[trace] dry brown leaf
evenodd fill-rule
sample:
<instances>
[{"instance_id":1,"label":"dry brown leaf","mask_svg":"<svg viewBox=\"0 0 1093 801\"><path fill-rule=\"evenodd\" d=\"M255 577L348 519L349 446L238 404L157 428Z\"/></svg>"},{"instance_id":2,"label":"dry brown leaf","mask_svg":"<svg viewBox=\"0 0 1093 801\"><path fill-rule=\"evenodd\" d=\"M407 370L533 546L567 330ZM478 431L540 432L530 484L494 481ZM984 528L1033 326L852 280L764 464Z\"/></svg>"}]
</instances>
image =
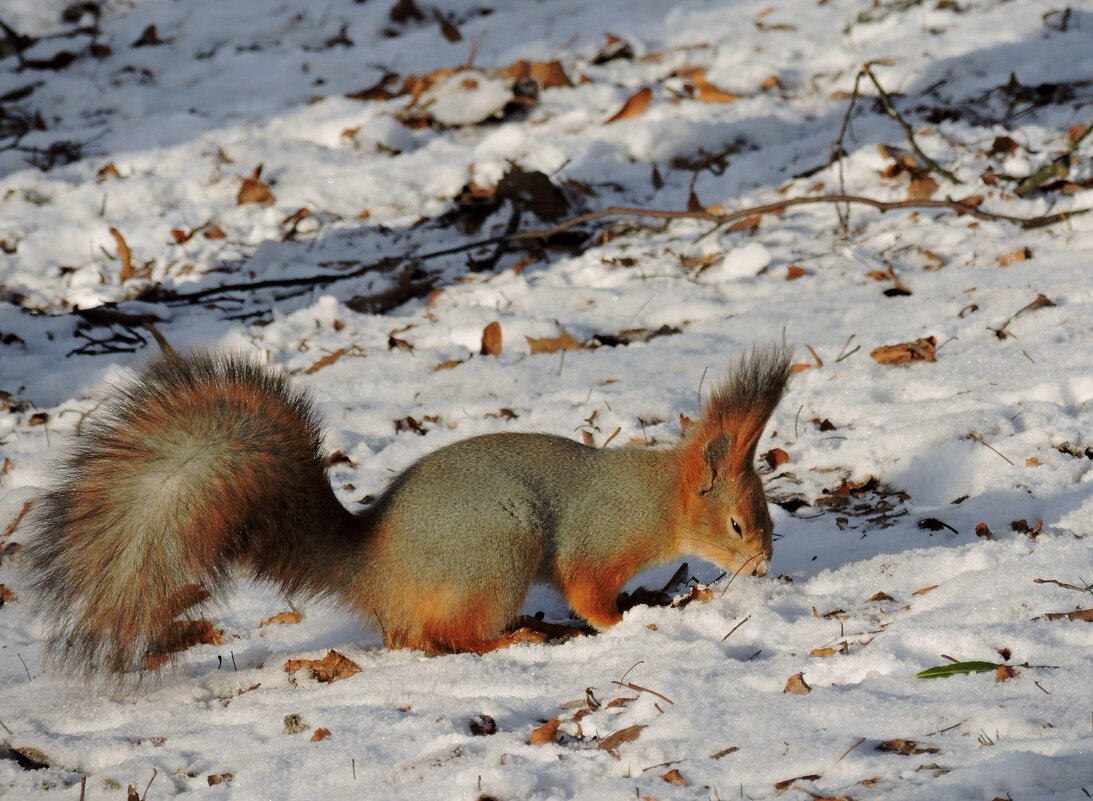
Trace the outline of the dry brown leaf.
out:
<instances>
[{"instance_id":1,"label":"dry brown leaf","mask_svg":"<svg viewBox=\"0 0 1093 801\"><path fill-rule=\"evenodd\" d=\"M880 602L884 601L893 602L896 600L887 593L882 591L879 591L869 598L869 602Z\"/></svg>"},{"instance_id":2,"label":"dry brown leaf","mask_svg":"<svg viewBox=\"0 0 1093 801\"><path fill-rule=\"evenodd\" d=\"M295 226L298 222L312 215L309 209L305 207L300 207L290 215L281 220L280 226Z\"/></svg>"},{"instance_id":3,"label":"dry brown leaf","mask_svg":"<svg viewBox=\"0 0 1093 801\"><path fill-rule=\"evenodd\" d=\"M836 655L837 651L831 647L824 647L822 648L816 648L811 650L809 654L810 657L830 657Z\"/></svg>"},{"instance_id":4,"label":"dry brown leaf","mask_svg":"<svg viewBox=\"0 0 1093 801\"><path fill-rule=\"evenodd\" d=\"M2 533L0 533L0 538L6 538L11 536L17 529L20 524L33 506L33 500L26 500L23 504L19 512L13 520L7 525ZM9 460L5 459L5 466L9 464Z\"/></svg>"},{"instance_id":5,"label":"dry brown leaf","mask_svg":"<svg viewBox=\"0 0 1093 801\"><path fill-rule=\"evenodd\" d=\"M432 10L435 19L439 25L442 36L449 42L453 43L462 41L463 37L457 26L451 20L446 17L440 9L434 6Z\"/></svg>"},{"instance_id":6,"label":"dry brown leaf","mask_svg":"<svg viewBox=\"0 0 1093 801\"><path fill-rule=\"evenodd\" d=\"M572 337L564 328L562 332L557 338L539 338L525 337L528 342L531 354L550 353L584 349L585 346Z\"/></svg>"},{"instance_id":7,"label":"dry brown leaf","mask_svg":"<svg viewBox=\"0 0 1093 801\"><path fill-rule=\"evenodd\" d=\"M992 538L993 534L987 525L983 522L978 522L975 527L974 531L977 537L988 539Z\"/></svg>"},{"instance_id":8,"label":"dry brown leaf","mask_svg":"<svg viewBox=\"0 0 1093 801\"><path fill-rule=\"evenodd\" d=\"M686 781L678 769L673 768L661 776L664 781L679 786L688 786Z\"/></svg>"},{"instance_id":9,"label":"dry brown leaf","mask_svg":"<svg viewBox=\"0 0 1093 801\"><path fill-rule=\"evenodd\" d=\"M1025 466L1030 467L1037 467L1042 465L1042 462L1036 457L1028 457L1025 462Z\"/></svg>"},{"instance_id":10,"label":"dry brown leaf","mask_svg":"<svg viewBox=\"0 0 1093 801\"><path fill-rule=\"evenodd\" d=\"M1007 254L1000 255L997 259L999 266L1006 267L1010 265L1028 260L1032 258L1032 251L1026 246Z\"/></svg>"},{"instance_id":11,"label":"dry brown leaf","mask_svg":"<svg viewBox=\"0 0 1093 801\"><path fill-rule=\"evenodd\" d=\"M790 265L787 269L786 280L791 281L799 279L808 275L808 271L798 265Z\"/></svg>"},{"instance_id":12,"label":"dry brown leaf","mask_svg":"<svg viewBox=\"0 0 1093 801\"><path fill-rule=\"evenodd\" d=\"M735 746L730 746L709 755L708 759L718 760L728 755L739 751L739 748Z\"/></svg>"},{"instance_id":13,"label":"dry brown leaf","mask_svg":"<svg viewBox=\"0 0 1093 801\"><path fill-rule=\"evenodd\" d=\"M99 169L96 173L96 182L101 183L105 181L109 178L121 178L120 173L112 160Z\"/></svg>"},{"instance_id":14,"label":"dry brown leaf","mask_svg":"<svg viewBox=\"0 0 1093 801\"><path fill-rule=\"evenodd\" d=\"M220 774L213 774L207 775L207 782L209 786L213 786L221 784L230 784L234 777L233 773L224 773Z\"/></svg>"},{"instance_id":15,"label":"dry brown leaf","mask_svg":"<svg viewBox=\"0 0 1093 801\"><path fill-rule=\"evenodd\" d=\"M780 792L785 790L792 786L796 781L814 781L823 777L818 774L809 774L795 777L777 782L772 786Z\"/></svg>"},{"instance_id":16,"label":"dry brown leaf","mask_svg":"<svg viewBox=\"0 0 1093 801\"><path fill-rule=\"evenodd\" d=\"M807 694L811 691L811 687L806 683L803 677L803 673L798 673L793 675L789 678L785 687L783 693L801 694L802 695Z\"/></svg>"},{"instance_id":17,"label":"dry brown leaf","mask_svg":"<svg viewBox=\"0 0 1093 801\"><path fill-rule=\"evenodd\" d=\"M1069 128L1067 132L1067 137L1069 144L1073 145L1077 141L1086 134L1087 126L1083 123L1076 123Z\"/></svg>"},{"instance_id":18,"label":"dry brown leaf","mask_svg":"<svg viewBox=\"0 0 1093 801\"><path fill-rule=\"evenodd\" d=\"M542 745L555 743L558 739L558 729L561 722L559 718L552 718L531 731L528 743L531 745Z\"/></svg>"},{"instance_id":19,"label":"dry brown leaf","mask_svg":"<svg viewBox=\"0 0 1093 801\"><path fill-rule=\"evenodd\" d=\"M880 742L876 747L876 750L884 752L894 753L905 756L928 753L938 753L939 749L937 747L926 745L914 740L901 738Z\"/></svg>"},{"instance_id":20,"label":"dry brown leaf","mask_svg":"<svg viewBox=\"0 0 1093 801\"><path fill-rule=\"evenodd\" d=\"M635 741L646 727L644 724L635 724L614 732L606 737L599 743L598 748L606 751L617 759L620 758L617 750L622 744Z\"/></svg>"},{"instance_id":21,"label":"dry brown leaf","mask_svg":"<svg viewBox=\"0 0 1093 801\"><path fill-rule=\"evenodd\" d=\"M880 364L889 365L901 365L919 361L936 362L936 337L931 336L911 342L902 343L875 348L871 353L871 357Z\"/></svg>"},{"instance_id":22,"label":"dry brown leaf","mask_svg":"<svg viewBox=\"0 0 1093 801\"><path fill-rule=\"evenodd\" d=\"M131 251L120 231L112 226L109 230L117 245L118 257L121 264L121 268L119 278L120 282L123 283L134 276L135 272L132 265Z\"/></svg>"},{"instance_id":23,"label":"dry brown leaf","mask_svg":"<svg viewBox=\"0 0 1093 801\"><path fill-rule=\"evenodd\" d=\"M251 176L244 178L237 197L237 206L249 203L273 203L276 197L271 193L269 185L260 180L263 165L259 164L255 168Z\"/></svg>"},{"instance_id":24,"label":"dry brown leaf","mask_svg":"<svg viewBox=\"0 0 1093 801\"><path fill-rule=\"evenodd\" d=\"M1002 682L1018 676L1019 672L1017 669L1003 664L997 665L995 678L997 682Z\"/></svg>"},{"instance_id":25,"label":"dry brown leaf","mask_svg":"<svg viewBox=\"0 0 1093 801\"><path fill-rule=\"evenodd\" d=\"M687 79L692 84L689 88L692 96L700 102L713 103L730 103L740 99L740 95L725 91L715 85L706 78L706 72L704 68L688 68L676 71L676 74Z\"/></svg>"},{"instance_id":26,"label":"dry brown leaf","mask_svg":"<svg viewBox=\"0 0 1093 801\"><path fill-rule=\"evenodd\" d=\"M27 419L27 426L34 426L43 425L49 421L49 414L46 412L36 412Z\"/></svg>"},{"instance_id":27,"label":"dry brown leaf","mask_svg":"<svg viewBox=\"0 0 1093 801\"><path fill-rule=\"evenodd\" d=\"M331 649L322 659L290 659L285 662L284 670L289 673L294 673L303 668L309 668L317 681L324 683L330 683L348 678L361 671L360 666L335 650Z\"/></svg>"},{"instance_id":28,"label":"dry brown leaf","mask_svg":"<svg viewBox=\"0 0 1093 801\"><path fill-rule=\"evenodd\" d=\"M523 60L519 60L504 70L504 74L516 80L530 78L534 80L544 89L553 88L571 87L573 84L558 61L530 62Z\"/></svg>"},{"instance_id":29,"label":"dry brown leaf","mask_svg":"<svg viewBox=\"0 0 1093 801\"><path fill-rule=\"evenodd\" d=\"M672 606L676 608L682 608L694 602L705 603L713 599L713 591L708 587L701 587L697 585L691 585L687 593L681 597L672 602Z\"/></svg>"},{"instance_id":30,"label":"dry brown leaf","mask_svg":"<svg viewBox=\"0 0 1093 801\"><path fill-rule=\"evenodd\" d=\"M636 92L627 99L620 110L603 122L606 124L611 124L621 120L629 119L642 115L648 108L652 99L652 90L648 87L644 87Z\"/></svg>"},{"instance_id":31,"label":"dry brown leaf","mask_svg":"<svg viewBox=\"0 0 1093 801\"><path fill-rule=\"evenodd\" d=\"M736 232L757 229L761 223L762 215L752 215L731 224L727 230L730 232ZM716 214L719 212L711 210L714 207L707 207L707 211L712 214Z\"/></svg>"},{"instance_id":32,"label":"dry brown leaf","mask_svg":"<svg viewBox=\"0 0 1093 801\"><path fill-rule=\"evenodd\" d=\"M1062 612L1048 613L1044 616L1049 620L1075 620L1087 622L1093 622L1093 608L1088 609L1078 610L1070 612Z\"/></svg>"},{"instance_id":33,"label":"dry brown leaf","mask_svg":"<svg viewBox=\"0 0 1093 801\"><path fill-rule=\"evenodd\" d=\"M301 623L302 617L298 611L292 610L293 611L282 612L265 619L261 619L259 623L259 627L275 624L291 625Z\"/></svg>"},{"instance_id":34,"label":"dry brown leaf","mask_svg":"<svg viewBox=\"0 0 1093 801\"><path fill-rule=\"evenodd\" d=\"M908 190L908 200L923 200L928 199L934 195L939 188L938 182L928 175L916 175L911 179Z\"/></svg>"},{"instance_id":35,"label":"dry brown leaf","mask_svg":"<svg viewBox=\"0 0 1093 801\"><path fill-rule=\"evenodd\" d=\"M2 607L8 602L14 600L16 596L4 584L0 584L0 607Z\"/></svg>"},{"instance_id":36,"label":"dry brown leaf","mask_svg":"<svg viewBox=\"0 0 1093 801\"><path fill-rule=\"evenodd\" d=\"M450 359L438 364L434 367L434 371L453 369L464 362L464 360L456 359Z\"/></svg>"},{"instance_id":37,"label":"dry brown leaf","mask_svg":"<svg viewBox=\"0 0 1093 801\"><path fill-rule=\"evenodd\" d=\"M763 80L760 86L762 91L770 91L776 89L781 90L785 88L779 76L772 74Z\"/></svg>"},{"instance_id":38,"label":"dry brown leaf","mask_svg":"<svg viewBox=\"0 0 1093 801\"><path fill-rule=\"evenodd\" d=\"M205 231L203 235L206 239L213 240L217 240L226 238L226 235L222 228L215 224L211 224Z\"/></svg>"},{"instance_id":39,"label":"dry brown leaf","mask_svg":"<svg viewBox=\"0 0 1093 801\"><path fill-rule=\"evenodd\" d=\"M502 329L499 322L493 321L486 326L482 333L480 354L498 357L502 351Z\"/></svg>"},{"instance_id":40,"label":"dry brown leaf","mask_svg":"<svg viewBox=\"0 0 1093 801\"><path fill-rule=\"evenodd\" d=\"M911 594L915 595L922 595L926 594L939 587L941 585L936 584L923 587L916 590Z\"/></svg>"},{"instance_id":41,"label":"dry brown leaf","mask_svg":"<svg viewBox=\"0 0 1093 801\"><path fill-rule=\"evenodd\" d=\"M306 368L304 372L309 375L314 373L334 363L344 356L348 351L349 347L342 347L324 356Z\"/></svg>"},{"instance_id":42,"label":"dry brown leaf","mask_svg":"<svg viewBox=\"0 0 1093 801\"><path fill-rule=\"evenodd\" d=\"M699 272L723 260L724 258L724 253L717 252L698 256L681 256L680 259L682 266L688 269L693 269L698 268Z\"/></svg>"},{"instance_id":43,"label":"dry brown leaf","mask_svg":"<svg viewBox=\"0 0 1093 801\"><path fill-rule=\"evenodd\" d=\"M783 464L788 463L791 459L788 453L779 448L774 448L769 451L761 455L761 459L766 462L771 469L775 469Z\"/></svg>"},{"instance_id":44,"label":"dry brown leaf","mask_svg":"<svg viewBox=\"0 0 1093 801\"><path fill-rule=\"evenodd\" d=\"M320 727L315 730L310 738L312 742L318 742L329 738L332 734L330 730L325 728Z\"/></svg>"}]
</instances>

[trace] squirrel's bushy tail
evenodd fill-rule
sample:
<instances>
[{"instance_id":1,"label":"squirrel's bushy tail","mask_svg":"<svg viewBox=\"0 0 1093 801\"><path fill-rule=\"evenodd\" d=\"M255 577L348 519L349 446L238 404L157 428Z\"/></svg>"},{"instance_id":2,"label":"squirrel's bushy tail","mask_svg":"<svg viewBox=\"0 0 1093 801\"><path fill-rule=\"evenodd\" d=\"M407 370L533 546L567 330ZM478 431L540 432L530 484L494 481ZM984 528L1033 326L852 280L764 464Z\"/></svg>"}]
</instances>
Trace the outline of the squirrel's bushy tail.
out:
<instances>
[{"instance_id":1,"label":"squirrel's bushy tail","mask_svg":"<svg viewBox=\"0 0 1093 801\"><path fill-rule=\"evenodd\" d=\"M48 655L70 672L113 674L117 678L150 659L152 665L167 660L187 636L182 617L197 613L227 587L232 563L245 563L257 577L293 590L330 591L352 552L353 518L336 499L326 477L320 431L311 401L282 378L238 356L194 355L183 357L171 355L151 365L140 377L115 390L82 428L53 488L39 500L33 513L35 536L27 551L28 570L38 614L49 630Z\"/></svg>"}]
</instances>

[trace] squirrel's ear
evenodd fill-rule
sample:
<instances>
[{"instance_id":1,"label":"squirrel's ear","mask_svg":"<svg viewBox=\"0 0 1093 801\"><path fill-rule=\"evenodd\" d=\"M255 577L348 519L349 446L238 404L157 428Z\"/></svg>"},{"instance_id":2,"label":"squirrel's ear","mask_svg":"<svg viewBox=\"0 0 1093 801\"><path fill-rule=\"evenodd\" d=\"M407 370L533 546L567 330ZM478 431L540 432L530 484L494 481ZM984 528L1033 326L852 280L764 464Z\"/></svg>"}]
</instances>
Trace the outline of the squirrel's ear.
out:
<instances>
[{"instance_id":1,"label":"squirrel's ear","mask_svg":"<svg viewBox=\"0 0 1093 801\"><path fill-rule=\"evenodd\" d=\"M720 432L705 442L702 448L702 458L705 465L705 475L700 492L704 493L709 491L720 475L727 471L726 462L731 452L731 440L727 434Z\"/></svg>"},{"instance_id":2,"label":"squirrel's ear","mask_svg":"<svg viewBox=\"0 0 1093 801\"><path fill-rule=\"evenodd\" d=\"M703 430L699 429L686 439L682 453L683 481L686 492L698 495L704 495L710 492L718 479L727 475L732 451L732 441L728 434L719 430Z\"/></svg>"}]
</instances>

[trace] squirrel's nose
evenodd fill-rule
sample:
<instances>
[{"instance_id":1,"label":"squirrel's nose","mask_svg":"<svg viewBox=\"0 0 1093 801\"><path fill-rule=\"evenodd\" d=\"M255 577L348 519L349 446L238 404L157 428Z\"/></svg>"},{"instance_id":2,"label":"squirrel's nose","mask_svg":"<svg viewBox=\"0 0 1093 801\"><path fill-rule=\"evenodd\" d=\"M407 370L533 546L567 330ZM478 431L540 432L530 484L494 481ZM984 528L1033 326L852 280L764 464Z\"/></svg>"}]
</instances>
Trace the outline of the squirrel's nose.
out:
<instances>
[{"instance_id":1,"label":"squirrel's nose","mask_svg":"<svg viewBox=\"0 0 1093 801\"><path fill-rule=\"evenodd\" d=\"M754 575L760 577L767 575L770 570L770 561L766 558L762 558L757 564L754 570Z\"/></svg>"}]
</instances>

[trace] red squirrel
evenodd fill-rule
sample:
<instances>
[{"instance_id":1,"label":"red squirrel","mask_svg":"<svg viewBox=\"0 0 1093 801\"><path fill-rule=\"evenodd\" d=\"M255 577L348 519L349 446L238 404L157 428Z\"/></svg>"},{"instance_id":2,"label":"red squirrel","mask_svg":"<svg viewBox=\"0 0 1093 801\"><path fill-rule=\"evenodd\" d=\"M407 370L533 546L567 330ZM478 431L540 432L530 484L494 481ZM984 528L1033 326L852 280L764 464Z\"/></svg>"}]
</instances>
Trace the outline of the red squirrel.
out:
<instances>
[{"instance_id":1,"label":"red squirrel","mask_svg":"<svg viewBox=\"0 0 1093 801\"><path fill-rule=\"evenodd\" d=\"M26 562L38 613L49 631L48 656L68 672L117 676L170 661L186 640L188 621L226 593L236 566L284 591L330 598L382 632L386 646L437 653L493 650L514 641L506 633L535 581L555 586L575 613L599 630L619 622L618 594L625 583L645 567L691 553L731 571L766 575L772 553L772 526L762 485L753 465L758 439L783 394L790 373L789 350L768 345L741 357L711 396L699 420L674 448L592 448L559 436L529 433L488 434L459 441L428 454L400 473L372 505L352 513L339 503L328 481L321 429L310 397L282 376L236 355L169 354L112 393L75 439L55 485L36 504Z\"/></svg>"}]
</instances>

